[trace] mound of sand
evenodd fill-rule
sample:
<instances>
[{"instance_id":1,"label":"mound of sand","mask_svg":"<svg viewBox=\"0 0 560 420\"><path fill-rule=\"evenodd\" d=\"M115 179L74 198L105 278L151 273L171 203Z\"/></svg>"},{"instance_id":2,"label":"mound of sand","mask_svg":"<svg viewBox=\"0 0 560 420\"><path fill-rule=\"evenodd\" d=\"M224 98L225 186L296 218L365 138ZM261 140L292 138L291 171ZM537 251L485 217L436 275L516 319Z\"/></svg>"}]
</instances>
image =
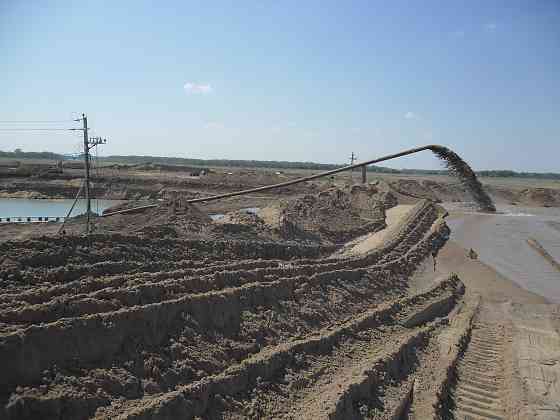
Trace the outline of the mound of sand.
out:
<instances>
[{"instance_id":1,"label":"mound of sand","mask_svg":"<svg viewBox=\"0 0 560 420\"><path fill-rule=\"evenodd\" d=\"M167 201L159 202L158 207L145 209L134 213L117 214L106 217L96 217L93 222L93 231L97 233L108 233L137 234L167 236L195 236L204 232L211 226L212 222L211 218L202 212L195 206L189 204L184 200L175 198ZM125 206L110 208L107 213L148 204L144 202L140 203L129 202ZM72 224L79 223L76 219Z\"/></svg>"},{"instance_id":2,"label":"mound of sand","mask_svg":"<svg viewBox=\"0 0 560 420\"><path fill-rule=\"evenodd\" d=\"M227 213L222 218L215 220L212 229L212 235L215 237L225 237L237 239L258 239L275 240L280 239L277 233L272 230L268 224L260 217L256 214L242 210L238 210Z\"/></svg>"},{"instance_id":3,"label":"mound of sand","mask_svg":"<svg viewBox=\"0 0 560 420\"><path fill-rule=\"evenodd\" d=\"M380 202L386 210L398 204L396 196L389 191L384 191L378 188L376 184L370 184L366 185L362 184L357 184L349 187L350 198L352 206L359 212L362 217L376 219L380 217L378 206Z\"/></svg>"},{"instance_id":4,"label":"mound of sand","mask_svg":"<svg viewBox=\"0 0 560 420\"><path fill-rule=\"evenodd\" d=\"M379 200L379 191L373 186L353 186L345 189L332 188L315 195L306 195L302 197L284 202L278 205L263 209L259 214L265 222L271 226L285 239L302 239L337 243L344 242L366 233L379 230L385 228L385 204Z\"/></svg>"},{"instance_id":5,"label":"mound of sand","mask_svg":"<svg viewBox=\"0 0 560 420\"><path fill-rule=\"evenodd\" d=\"M529 189L525 189L520 192L517 200L521 203L534 206L545 207L556 207L560 205L560 191L547 188L531 188Z\"/></svg>"},{"instance_id":6,"label":"mound of sand","mask_svg":"<svg viewBox=\"0 0 560 420\"><path fill-rule=\"evenodd\" d=\"M413 202L419 199L426 199L437 202L440 201L436 194L431 190L429 185L424 185L417 180L409 179L399 179L389 183L391 189L398 194L403 196L404 200L399 201L409 201ZM407 198L413 200L406 200ZM408 202L405 204L409 204Z\"/></svg>"}]
</instances>

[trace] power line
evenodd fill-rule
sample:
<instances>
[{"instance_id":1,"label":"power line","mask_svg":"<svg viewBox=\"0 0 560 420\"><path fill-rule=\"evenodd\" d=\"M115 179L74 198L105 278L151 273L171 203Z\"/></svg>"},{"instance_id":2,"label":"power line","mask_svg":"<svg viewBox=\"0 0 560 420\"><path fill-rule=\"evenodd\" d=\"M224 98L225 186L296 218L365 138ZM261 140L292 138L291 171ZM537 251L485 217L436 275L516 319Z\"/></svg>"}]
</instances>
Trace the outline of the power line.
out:
<instances>
[{"instance_id":1,"label":"power line","mask_svg":"<svg viewBox=\"0 0 560 420\"><path fill-rule=\"evenodd\" d=\"M0 128L0 131L73 131L77 129L71 128Z\"/></svg>"},{"instance_id":2,"label":"power line","mask_svg":"<svg viewBox=\"0 0 560 420\"><path fill-rule=\"evenodd\" d=\"M1 120L0 123L13 123L17 124L22 123L62 123L71 122L75 120Z\"/></svg>"}]
</instances>

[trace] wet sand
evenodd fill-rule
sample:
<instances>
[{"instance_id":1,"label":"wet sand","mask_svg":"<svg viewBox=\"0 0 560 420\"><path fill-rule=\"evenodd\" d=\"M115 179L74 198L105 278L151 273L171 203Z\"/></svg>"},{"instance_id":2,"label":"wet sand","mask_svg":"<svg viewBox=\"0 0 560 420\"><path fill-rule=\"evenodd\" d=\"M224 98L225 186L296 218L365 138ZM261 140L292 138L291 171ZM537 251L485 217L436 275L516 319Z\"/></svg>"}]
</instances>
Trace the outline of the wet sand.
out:
<instances>
[{"instance_id":1,"label":"wet sand","mask_svg":"<svg viewBox=\"0 0 560 420\"><path fill-rule=\"evenodd\" d=\"M496 251L488 237L494 232L485 230L490 220L501 216L473 215L464 215L459 227L452 235L455 239L449 240L439 252L434 270L433 257L428 257L415 273L409 285L410 293L418 293L431 287L439 281L455 272L466 286L466 301L480 301L473 325L472 336L458 365L457 380L450 391L455 405L455 415L473 418L560 419L560 327L560 305L551 304L550 300L535 292L545 287L554 288L560 284L550 283L545 275L526 285L538 285L532 291L522 287L522 282L511 279L502 274L490 264L480 259L470 259L467 249L459 242L470 241L480 244L483 251ZM378 243L383 243L388 235L408 213L401 206L393 211L391 221L385 230L359 238L346 250L346 254L351 253L361 254L375 248ZM542 258L538 262L546 265ZM450 224L457 225L457 219ZM482 378L479 372L485 372ZM507 230L501 234L508 235Z\"/></svg>"},{"instance_id":2,"label":"wet sand","mask_svg":"<svg viewBox=\"0 0 560 420\"><path fill-rule=\"evenodd\" d=\"M500 385L496 389L501 397L501 402L508 407L505 418L550 420L560 418L560 305L550 303L547 298L522 287L516 282L502 275L491 266L479 260L473 260L468 257L467 250L454 240L450 240L439 253L435 273L431 264L426 264L416 275L415 284L429 285L430 278L440 277L450 272L457 273L466 286L467 295L481 295L481 304L477 319L478 324L490 326L501 333L501 364L503 371L498 378ZM480 226L475 225L480 217L473 217L466 219L472 236ZM459 376L459 389L462 380ZM540 283L535 284L542 286L543 278Z\"/></svg>"},{"instance_id":3,"label":"wet sand","mask_svg":"<svg viewBox=\"0 0 560 420\"><path fill-rule=\"evenodd\" d=\"M525 289L545 297L551 302L560 303L560 273L547 261L527 243L527 239L536 239L556 261L560 259L560 232L552 228L550 224L560 221L560 209L532 208L522 208L510 206L499 208L504 213L495 215L475 213L456 214L449 222L452 232L451 238L466 249L473 248L478 253L480 260L493 268L503 276L518 284Z\"/></svg>"}]
</instances>

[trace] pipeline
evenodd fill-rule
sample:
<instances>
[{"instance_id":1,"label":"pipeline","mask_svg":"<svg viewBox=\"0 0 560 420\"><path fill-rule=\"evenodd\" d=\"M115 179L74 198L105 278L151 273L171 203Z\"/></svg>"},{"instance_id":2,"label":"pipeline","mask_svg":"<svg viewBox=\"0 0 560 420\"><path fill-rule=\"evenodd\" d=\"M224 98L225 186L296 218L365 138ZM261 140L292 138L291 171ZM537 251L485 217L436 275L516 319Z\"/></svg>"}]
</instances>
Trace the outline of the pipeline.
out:
<instances>
[{"instance_id":1,"label":"pipeline","mask_svg":"<svg viewBox=\"0 0 560 420\"><path fill-rule=\"evenodd\" d=\"M426 150L430 150L441 160L452 175L458 178L461 184L469 190L478 206L481 211L493 212L496 210L491 198L484 190L476 175L469 165L454 152L446 147L438 145L428 145L420 147L406 150L402 152L367 161L362 162L313 175L288 181L281 183L244 190L235 192L212 196L193 199L186 201L189 203L207 202L227 198L258 192L266 191L284 187L336 174L342 172L396 158Z\"/></svg>"},{"instance_id":2,"label":"pipeline","mask_svg":"<svg viewBox=\"0 0 560 420\"><path fill-rule=\"evenodd\" d=\"M332 175L342 172L404 156L427 150L431 151L441 160L452 176L455 176L464 187L472 194L473 198L478 205L481 211L494 212L496 210L491 198L484 190L475 173L470 167L461 157L451 150L443 146L437 145L427 145L421 147L410 149L397 153L370 160L301 178L280 183L229 193L218 195L187 200L187 203L193 203L208 202L252 193L266 191L289 186ZM115 214L126 213L145 208L154 207L158 205L150 205L102 215L105 217Z\"/></svg>"},{"instance_id":3,"label":"pipeline","mask_svg":"<svg viewBox=\"0 0 560 420\"><path fill-rule=\"evenodd\" d=\"M560 263L556 261L554 257L550 254L548 252L541 244L540 242L533 238L529 238L528 240L527 238L527 243L538 253L546 260L555 268L559 271L560 271Z\"/></svg>"},{"instance_id":4,"label":"pipeline","mask_svg":"<svg viewBox=\"0 0 560 420\"><path fill-rule=\"evenodd\" d=\"M160 207L159 206L159 204L150 204L152 205L147 205L131 208L129 208L122 210L112 212L103 214L99 217L106 217L111 216L117 214L121 214L132 213L136 211L143 210L150 208Z\"/></svg>"}]
</instances>

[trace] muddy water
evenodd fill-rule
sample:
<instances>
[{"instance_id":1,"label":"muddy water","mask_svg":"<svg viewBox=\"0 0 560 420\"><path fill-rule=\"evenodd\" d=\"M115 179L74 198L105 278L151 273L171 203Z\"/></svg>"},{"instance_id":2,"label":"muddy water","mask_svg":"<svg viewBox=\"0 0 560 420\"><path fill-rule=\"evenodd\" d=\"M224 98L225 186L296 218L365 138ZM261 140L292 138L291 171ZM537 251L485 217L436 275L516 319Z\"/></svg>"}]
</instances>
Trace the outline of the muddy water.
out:
<instances>
[{"instance_id":1,"label":"muddy water","mask_svg":"<svg viewBox=\"0 0 560 420\"><path fill-rule=\"evenodd\" d=\"M4 218L9 217L16 221L18 217L64 217L66 216L74 201L73 199L26 199L0 198L0 218ZM99 214L107 208L123 202L118 200L97 200L93 199L91 203L92 211ZM86 201L81 198L76 204L71 216L75 216L86 212Z\"/></svg>"},{"instance_id":2,"label":"muddy water","mask_svg":"<svg viewBox=\"0 0 560 420\"><path fill-rule=\"evenodd\" d=\"M535 238L558 261L560 261L560 208L527 208L515 206L501 206L498 210L499 214L492 215L469 213L448 222L452 230L452 238L466 248L473 248L478 252L480 260L491 266L503 275L527 289L543 296L552 302L560 303L560 272L556 269L531 247L527 243L527 238Z\"/></svg>"}]
</instances>

